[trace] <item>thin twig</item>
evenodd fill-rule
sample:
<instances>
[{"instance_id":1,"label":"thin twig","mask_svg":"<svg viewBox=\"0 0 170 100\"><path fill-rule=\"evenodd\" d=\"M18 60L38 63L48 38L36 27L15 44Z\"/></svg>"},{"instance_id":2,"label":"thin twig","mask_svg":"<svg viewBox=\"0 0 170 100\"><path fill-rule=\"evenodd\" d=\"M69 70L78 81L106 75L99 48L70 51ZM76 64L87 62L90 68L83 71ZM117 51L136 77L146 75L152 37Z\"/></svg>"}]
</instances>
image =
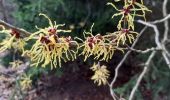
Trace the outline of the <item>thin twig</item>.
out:
<instances>
[{"instance_id":1,"label":"thin twig","mask_svg":"<svg viewBox=\"0 0 170 100\"><path fill-rule=\"evenodd\" d=\"M163 44L168 38L169 27L169 23L167 19L166 21L165 19L164 24L165 29L163 41L162 40ZM167 8L168 0L164 0L163 5L163 16L166 17L167 15Z\"/></svg>"},{"instance_id":2,"label":"thin twig","mask_svg":"<svg viewBox=\"0 0 170 100\"><path fill-rule=\"evenodd\" d=\"M166 52L169 52L162 46L165 44L161 44L160 40L159 39L160 32L159 31L156 25L146 22L145 22L141 20L136 21L138 22L149 27L153 28L155 32L155 42L158 47L158 48L162 49L162 54L165 60L168 67L170 68L170 60L169 60Z\"/></svg>"},{"instance_id":3,"label":"thin twig","mask_svg":"<svg viewBox=\"0 0 170 100\"><path fill-rule=\"evenodd\" d=\"M167 15L167 16L162 19L151 22L149 23L156 24L161 23L169 19L170 19L170 14Z\"/></svg>"},{"instance_id":4,"label":"thin twig","mask_svg":"<svg viewBox=\"0 0 170 100\"><path fill-rule=\"evenodd\" d=\"M115 82L116 81L118 76L118 72L120 68L129 55L132 51L130 51L132 50L128 51L120 62L117 66L115 70L115 75L109 86L110 88L110 93L113 98L115 94L113 90L113 86ZM132 46L130 47L133 48L134 48L134 47L137 43L140 37L144 32L147 28L146 25L141 31L137 38L134 42ZM117 100L115 98L112 99Z\"/></svg>"},{"instance_id":5,"label":"thin twig","mask_svg":"<svg viewBox=\"0 0 170 100\"><path fill-rule=\"evenodd\" d=\"M19 32L24 34L25 36L29 36L31 33L21 28L16 27L8 23L7 23L4 21L0 19L0 25L2 25L7 28L14 29Z\"/></svg>"},{"instance_id":6,"label":"thin twig","mask_svg":"<svg viewBox=\"0 0 170 100\"><path fill-rule=\"evenodd\" d=\"M162 50L162 55L164 59L166 62L166 63L169 67L170 69L170 60L168 59L168 55L170 58L170 54L169 52L166 48L164 42L168 40L169 25L168 20L170 18L170 14L167 14L167 10L166 5L167 7L168 0L164 0L163 7L163 14L164 18L163 19L157 20L153 22L146 22L139 20L137 21L140 23L149 27L153 28L155 32L155 42L158 48ZM143 71L139 77L136 84L135 85L132 90L130 95L129 100L132 100L137 89L144 76L148 69L148 67L151 61L156 54L157 51L153 51L149 57L146 63L145 64L144 70ZM156 25L153 24L162 23L160 22L164 22L164 24L165 30L163 39L162 40L162 44L159 39L160 39L159 34L160 36L160 33Z\"/></svg>"},{"instance_id":7,"label":"thin twig","mask_svg":"<svg viewBox=\"0 0 170 100\"><path fill-rule=\"evenodd\" d=\"M163 49L158 48L154 48L154 47L146 49L147 50L139 50L132 48L129 47L129 51L130 49L131 51L139 53L144 54L154 51L161 51Z\"/></svg>"},{"instance_id":8,"label":"thin twig","mask_svg":"<svg viewBox=\"0 0 170 100\"><path fill-rule=\"evenodd\" d=\"M137 89L142 80L148 69L149 65L156 53L156 51L153 51L146 62L144 68L137 81L131 92L129 99L130 100L132 100Z\"/></svg>"}]
</instances>

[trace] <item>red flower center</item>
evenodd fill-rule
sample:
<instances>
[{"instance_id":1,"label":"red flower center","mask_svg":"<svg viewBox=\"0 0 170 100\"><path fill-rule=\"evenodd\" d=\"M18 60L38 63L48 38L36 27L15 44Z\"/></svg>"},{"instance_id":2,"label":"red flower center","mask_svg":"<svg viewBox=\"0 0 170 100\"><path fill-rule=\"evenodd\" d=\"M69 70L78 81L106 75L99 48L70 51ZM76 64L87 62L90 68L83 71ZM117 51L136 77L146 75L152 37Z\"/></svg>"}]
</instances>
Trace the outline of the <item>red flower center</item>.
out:
<instances>
[{"instance_id":1,"label":"red flower center","mask_svg":"<svg viewBox=\"0 0 170 100\"><path fill-rule=\"evenodd\" d=\"M16 39L20 38L20 33L14 29L13 28L11 33L10 33L13 37L15 34L15 38L18 38Z\"/></svg>"},{"instance_id":2,"label":"red flower center","mask_svg":"<svg viewBox=\"0 0 170 100\"><path fill-rule=\"evenodd\" d=\"M129 33L129 29L122 29L122 33Z\"/></svg>"},{"instance_id":3,"label":"red flower center","mask_svg":"<svg viewBox=\"0 0 170 100\"><path fill-rule=\"evenodd\" d=\"M48 37L43 36L43 38L42 36L40 40L42 43L46 43L46 44L50 43L50 39L49 41Z\"/></svg>"},{"instance_id":4,"label":"red flower center","mask_svg":"<svg viewBox=\"0 0 170 100\"><path fill-rule=\"evenodd\" d=\"M102 39L103 41L103 37L99 34L97 35L94 37L95 36L91 37L88 37L87 40L89 47L92 49L94 45L95 44L101 41Z\"/></svg>"},{"instance_id":5,"label":"red flower center","mask_svg":"<svg viewBox=\"0 0 170 100\"><path fill-rule=\"evenodd\" d=\"M126 8L123 8L122 12L123 11L125 15L128 15L129 14L131 9L132 9L132 5L130 5Z\"/></svg>"},{"instance_id":6,"label":"red flower center","mask_svg":"<svg viewBox=\"0 0 170 100\"><path fill-rule=\"evenodd\" d=\"M52 35L56 33L58 31L54 28L50 28L48 31L50 35Z\"/></svg>"}]
</instances>

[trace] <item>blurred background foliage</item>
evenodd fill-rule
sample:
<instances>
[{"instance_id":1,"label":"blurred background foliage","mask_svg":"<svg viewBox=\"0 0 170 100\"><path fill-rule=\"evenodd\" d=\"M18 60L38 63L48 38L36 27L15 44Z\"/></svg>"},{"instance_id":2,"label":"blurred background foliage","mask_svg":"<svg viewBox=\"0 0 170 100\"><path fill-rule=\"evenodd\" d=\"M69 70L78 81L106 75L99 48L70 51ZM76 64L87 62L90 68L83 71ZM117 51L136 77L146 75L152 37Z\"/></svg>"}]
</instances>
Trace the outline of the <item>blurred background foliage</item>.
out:
<instances>
[{"instance_id":1,"label":"blurred background foliage","mask_svg":"<svg viewBox=\"0 0 170 100\"><path fill-rule=\"evenodd\" d=\"M70 35L73 37L77 36L83 39L83 30L87 30L91 27L92 23L95 23L93 30L95 34L99 33L103 35L107 33L107 32L111 32L116 31L117 19L111 19L111 17L115 12L112 7L106 5L107 2L114 1L112 0L15 0L11 1L15 4L15 10L12 15L15 20L13 24L23 28L31 32L36 31L35 24L39 27L44 27L48 25L48 23L46 19L39 16L38 14L41 13L47 14L50 18L60 24L64 23L66 24L65 29L72 29L72 33L63 34L69 36ZM143 81L138 90L136 94L135 100L169 100L164 98L170 98L170 72L168 68L164 63L163 59L158 56L153 59L150 70ZM119 94L123 96L128 97L129 94L136 81L136 79L142 70L144 68L140 64L146 61L149 54L145 55L134 53L132 53L120 70L120 75L117 81L119 85L115 87L115 91ZM148 7L153 11L152 15L148 14L146 19L151 20L157 19L162 17L160 13L162 13L160 7L162 3L162 0L145 0ZM152 30L148 29L142 37L136 47L138 49L143 49L154 46L153 42L152 44L154 34ZM78 60L72 64L67 63L67 69L66 73L70 67L69 66L73 66L72 71L76 71L82 73L90 70L85 69L79 66L88 66L93 63L84 63L79 57ZM114 68L120 60L124 54L116 54L111 61L107 64L112 72L112 77L114 74ZM48 69L37 68L31 67L28 73L34 74L37 77L39 77L39 73L45 72L45 70L49 72L51 71L47 68ZM56 70L55 74L59 76L63 75L64 70L60 68ZM9 56L4 58L5 65L7 65L6 63L11 61L11 57ZM137 31L141 29L141 25L136 25L136 29ZM161 26L159 30L164 30ZM119 6L120 4L116 4Z\"/></svg>"},{"instance_id":2,"label":"blurred background foliage","mask_svg":"<svg viewBox=\"0 0 170 100\"><path fill-rule=\"evenodd\" d=\"M114 10L110 7L106 6L107 1L108 2L112 0L101 0L103 1L95 0L47 0L14 0L17 5L17 12L13 13L14 17L17 21L18 25L27 29L28 30L35 31L35 25L42 26L46 26L47 24L47 20L38 16L39 13L43 13L48 15L51 19L56 21L58 23L65 23L67 28L69 28L73 30L71 34L68 35L81 37L84 30L84 29L88 29L92 24L93 23L95 23L94 30L94 34L95 34L99 33L104 34L109 31L112 31L116 28L114 27L116 24L116 20L112 21L111 16L114 12Z\"/></svg>"}]
</instances>

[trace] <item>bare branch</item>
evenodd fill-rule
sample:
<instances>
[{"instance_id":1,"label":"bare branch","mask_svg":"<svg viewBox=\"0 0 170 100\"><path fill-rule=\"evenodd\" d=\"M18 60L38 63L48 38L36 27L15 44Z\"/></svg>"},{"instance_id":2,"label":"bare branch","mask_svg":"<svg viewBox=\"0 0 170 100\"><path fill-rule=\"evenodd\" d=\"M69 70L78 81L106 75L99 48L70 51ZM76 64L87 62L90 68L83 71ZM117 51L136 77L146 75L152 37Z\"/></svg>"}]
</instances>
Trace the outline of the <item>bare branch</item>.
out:
<instances>
[{"instance_id":1,"label":"bare branch","mask_svg":"<svg viewBox=\"0 0 170 100\"><path fill-rule=\"evenodd\" d=\"M168 39L169 25L169 23L167 19L164 23L165 30L164 34L163 43ZM167 6L168 0L164 0L163 7L163 15L164 17L167 16Z\"/></svg>"},{"instance_id":2,"label":"bare branch","mask_svg":"<svg viewBox=\"0 0 170 100\"><path fill-rule=\"evenodd\" d=\"M19 32L22 33L24 34L22 35L29 36L31 33L21 28L16 27L8 23L7 23L0 19L0 25L2 25L7 28L14 29Z\"/></svg>"},{"instance_id":3,"label":"bare branch","mask_svg":"<svg viewBox=\"0 0 170 100\"><path fill-rule=\"evenodd\" d=\"M157 47L161 48L161 44L159 39L159 35L160 35L159 31L156 25L150 23L140 20L136 21L138 22L149 27L153 28L155 32L155 43L159 46Z\"/></svg>"},{"instance_id":4,"label":"bare branch","mask_svg":"<svg viewBox=\"0 0 170 100\"><path fill-rule=\"evenodd\" d=\"M164 18L160 20L157 20L153 22L146 22L139 20L137 21L140 23L149 27L153 28L155 32L155 42L157 45L158 49L161 49L162 51L162 55L166 62L166 63L169 67L170 69L170 61L168 57L169 56L170 58L170 54L166 48L164 42L168 40L169 25L168 20L170 17L170 13L168 16L167 14L167 10L166 8L168 0L164 0L163 7L163 14ZM133 88L130 95L129 100L132 100L137 89L144 76L148 69L148 67L151 61L156 54L156 51L153 51L149 57L146 63L145 62L145 66L143 70L143 71L139 77L136 84ZM165 32L164 31L164 36L162 40L162 44L159 39L160 37L159 38L160 33L156 25L153 24L162 23L160 22L164 22Z\"/></svg>"},{"instance_id":5,"label":"bare branch","mask_svg":"<svg viewBox=\"0 0 170 100\"><path fill-rule=\"evenodd\" d=\"M129 48L129 50L139 53L144 54L154 51L161 51L163 49L157 48L151 47L153 48L149 48L145 50L138 50L133 48Z\"/></svg>"},{"instance_id":6,"label":"bare branch","mask_svg":"<svg viewBox=\"0 0 170 100\"><path fill-rule=\"evenodd\" d=\"M129 55L132 51L130 51L132 50L128 51L120 62L117 66L115 70L115 75L109 86L110 88L110 92L113 98L114 96L115 95L113 90L113 86L118 76L118 72L120 68ZM147 28L146 25L141 31L137 38L131 47L131 48L135 48L134 47L137 43L140 37L144 32ZM112 99L117 100L115 98Z\"/></svg>"},{"instance_id":7,"label":"bare branch","mask_svg":"<svg viewBox=\"0 0 170 100\"><path fill-rule=\"evenodd\" d=\"M162 19L151 22L150 23L156 24L164 22L169 19L170 19L170 14L167 15L167 16Z\"/></svg>"},{"instance_id":8,"label":"bare branch","mask_svg":"<svg viewBox=\"0 0 170 100\"><path fill-rule=\"evenodd\" d=\"M160 40L159 39L159 35L160 33L156 25L150 24L152 23L145 22L141 20L138 20L138 22L149 27L153 28L155 32L155 43L157 44L158 48L162 49L162 54L166 62L166 63L170 69L170 60L169 60L166 52L168 52L164 47L163 45L165 44L161 44Z\"/></svg>"},{"instance_id":9,"label":"bare branch","mask_svg":"<svg viewBox=\"0 0 170 100\"><path fill-rule=\"evenodd\" d=\"M137 82L133 88L130 95L129 100L132 100L137 89L139 85L142 80L148 69L149 65L156 53L156 51L153 51L146 62L144 68L137 81Z\"/></svg>"}]
</instances>

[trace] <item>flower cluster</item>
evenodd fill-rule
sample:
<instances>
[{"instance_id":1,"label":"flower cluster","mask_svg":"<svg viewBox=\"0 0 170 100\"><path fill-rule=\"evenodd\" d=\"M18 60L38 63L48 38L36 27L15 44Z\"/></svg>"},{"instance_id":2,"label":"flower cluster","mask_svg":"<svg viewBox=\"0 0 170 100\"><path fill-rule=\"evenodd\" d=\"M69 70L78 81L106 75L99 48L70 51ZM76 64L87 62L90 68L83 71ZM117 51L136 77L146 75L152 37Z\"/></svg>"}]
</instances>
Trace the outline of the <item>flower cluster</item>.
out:
<instances>
[{"instance_id":1,"label":"flower cluster","mask_svg":"<svg viewBox=\"0 0 170 100\"><path fill-rule=\"evenodd\" d=\"M97 64L94 63L94 64L91 68L92 71L94 71L94 74L91 79L94 80L94 83L98 83L98 86L102 85L103 83L103 85L107 84L107 80L109 77L109 71L108 71L106 66L102 65L101 67L99 63Z\"/></svg>"},{"instance_id":2,"label":"flower cluster","mask_svg":"<svg viewBox=\"0 0 170 100\"><path fill-rule=\"evenodd\" d=\"M83 33L85 40L83 40L79 38L76 38L82 41L82 43L79 43L71 38L71 36L63 37L59 36L62 31L64 33L71 32L71 30L66 30L59 28L64 26L64 24L59 24L57 25L55 21L53 23L50 18L44 14L39 15L45 17L48 21L49 22L49 26L44 28L35 27L39 30L30 35L30 36L26 38L22 38L20 32L19 32L15 29L6 29L4 26L0 25L0 33L5 33L5 39L2 40L0 44L0 52L2 52L6 50L7 49L14 48L23 52L23 56L25 55L29 57L30 57L32 67L33 66L40 66L45 67L49 65L50 65L51 69L56 68L57 68L57 66L61 67L61 63L76 59L77 55L79 52L79 50L82 50L79 55L83 55L85 57L84 60L85 62L89 57L93 56L95 60L100 61L107 61L112 58L113 55L116 50L124 51L121 47L128 43L132 44L133 42L136 38L138 34L138 33L134 31L135 27L134 26L134 21L136 17L143 17L145 20L145 13L148 12L152 12L143 4L143 0L114 0L117 2L124 2L124 4L121 9L117 7L112 3L107 3L107 5L110 5L118 12L111 17L114 18L118 16L121 16L117 26L117 31L106 35L96 34L98 35L93 35L93 33L92 29L94 25L94 23L91 27L90 32L86 32L86 31ZM98 64L94 64L91 68L91 70L95 72L91 79L96 83L98 83L98 85L106 84L109 76L109 71L108 71L106 66L102 65L101 67L99 63ZM29 88L32 82L29 76L24 75L24 76L21 81L21 86L22 84L23 89ZM29 50L24 50L24 46L25 46L27 41L31 41L29 40L35 40L35 41L32 46ZM21 62L17 62L11 63L14 67L18 66Z\"/></svg>"},{"instance_id":3,"label":"flower cluster","mask_svg":"<svg viewBox=\"0 0 170 100\"><path fill-rule=\"evenodd\" d=\"M29 76L25 74L24 73L21 77L20 81L21 89L24 90L30 89L32 85L32 80L29 78L31 78L30 74Z\"/></svg>"},{"instance_id":4,"label":"flower cluster","mask_svg":"<svg viewBox=\"0 0 170 100\"><path fill-rule=\"evenodd\" d=\"M20 60L16 60L14 61L9 63L12 67L13 69L17 68L22 64L24 63Z\"/></svg>"},{"instance_id":5,"label":"flower cluster","mask_svg":"<svg viewBox=\"0 0 170 100\"><path fill-rule=\"evenodd\" d=\"M85 59L91 55L93 55L96 57L94 58L99 58L99 56L104 55L104 61L107 56L105 57L107 51L108 54L108 50L112 50L111 54L112 52L113 54L114 50L119 50L123 51L124 50L120 49L120 45L126 45L124 44L128 42L131 44L136 38L138 34L138 33L134 31L134 23L135 17L142 17L146 20L145 16L145 12L147 11L152 12L147 7L143 5L143 0L139 1L133 0L123 0L121 1L124 2L122 9L117 8L113 3L107 3L107 5L111 5L118 13L116 13L111 17L113 18L119 16L121 16L117 26L118 31L114 32L109 34L109 39L108 36L100 36L103 38L95 38L98 36L94 36L92 35L92 31L89 33L87 33L91 35L90 39L89 37L87 37L85 42L84 43L84 50L82 54L85 55L86 58ZM109 75L107 70L106 67L107 66L100 66L100 64L94 64L92 68L91 69L96 72L95 73L92 77L91 79L98 83L98 85L105 84L107 83L107 79ZM111 48L100 48L101 46L98 46L100 42L101 41L102 41L102 47L106 47L107 45L105 41L110 41L109 43L109 47ZM115 0L116 2L120 2L121 0ZM95 42L98 40L100 40L99 42ZM102 52L102 53L99 52L103 51ZM114 49L113 47L114 44ZM112 53L111 56L113 55Z\"/></svg>"},{"instance_id":6,"label":"flower cluster","mask_svg":"<svg viewBox=\"0 0 170 100\"><path fill-rule=\"evenodd\" d=\"M133 31L129 31L129 29L122 29L122 30L114 32L115 36L116 34L116 39L113 39L117 41L117 45L119 45L121 43L124 45L127 39L128 40L130 44L131 43L135 40L135 38L138 34L138 33ZM135 37L135 35L136 35L136 36Z\"/></svg>"},{"instance_id":7,"label":"flower cluster","mask_svg":"<svg viewBox=\"0 0 170 100\"><path fill-rule=\"evenodd\" d=\"M83 42L83 46L82 44L79 48L83 48L83 50L81 54L79 55L84 55L85 57L84 61L86 61L88 57L92 56L93 54L94 58L94 59L102 61L105 60L103 61L107 61L112 58L113 55L115 50L116 50L116 46L115 45L110 43L108 39L106 37L99 34L98 34L94 36L92 33L92 30L94 23L91 28L90 32L86 32L82 33L84 34L85 41L82 40L83 39L78 39L80 40Z\"/></svg>"},{"instance_id":8,"label":"flower cluster","mask_svg":"<svg viewBox=\"0 0 170 100\"><path fill-rule=\"evenodd\" d=\"M2 40L0 44L0 52L2 52L8 49L14 48L15 49L19 50L23 52L24 50L25 43L24 38L23 40L20 36L20 33L14 29L5 29L5 27L2 27L2 30L0 30L0 33L5 33L5 37L6 38ZM3 35L4 35L4 34L0 34Z\"/></svg>"},{"instance_id":9,"label":"flower cluster","mask_svg":"<svg viewBox=\"0 0 170 100\"><path fill-rule=\"evenodd\" d=\"M40 64L42 64L42 67L44 67L50 64L51 65L51 69L56 68L56 65L59 65L61 68L61 62L62 60L66 62L66 61L71 60L77 59L76 58L76 51L70 49L70 45L73 43L77 45L79 44L75 41L73 41L71 37L59 37L58 34L60 32L70 32L70 30L62 30L57 28L60 26L64 26L64 24L60 25L56 25L56 22L54 22L54 26L51 20L44 14L39 14L41 15L48 19L49 21L50 26L46 28L37 28L40 30L30 35L30 37L26 40L35 39L37 40L30 50L25 51L24 54L26 54L30 57L32 62L32 66L37 66ZM38 37L35 36L38 35Z\"/></svg>"},{"instance_id":10,"label":"flower cluster","mask_svg":"<svg viewBox=\"0 0 170 100\"><path fill-rule=\"evenodd\" d=\"M147 11L151 12L152 11L147 8L147 7L143 5L143 0L139 1L139 0L138 1L134 0L123 0L124 4L122 8L122 9L117 8L113 3L107 3L107 5L111 5L118 13L116 13L111 17L113 18L118 16L122 16L121 17L119 21L117 26L118 30L118 31L113 33L113 34L117 34L117 41L118 41L117 45L122 44L124 44L125 43L127 39L125 38L129 38L128 39L131 44L133 42L130 40L135 40L135 38L137 34L137 32L133 32L134 30L134 23L135 17L142 17L146 20L145 16L145 12ZM121 0L117 0L119 1Z\"/></svg>"}]
</instances>

